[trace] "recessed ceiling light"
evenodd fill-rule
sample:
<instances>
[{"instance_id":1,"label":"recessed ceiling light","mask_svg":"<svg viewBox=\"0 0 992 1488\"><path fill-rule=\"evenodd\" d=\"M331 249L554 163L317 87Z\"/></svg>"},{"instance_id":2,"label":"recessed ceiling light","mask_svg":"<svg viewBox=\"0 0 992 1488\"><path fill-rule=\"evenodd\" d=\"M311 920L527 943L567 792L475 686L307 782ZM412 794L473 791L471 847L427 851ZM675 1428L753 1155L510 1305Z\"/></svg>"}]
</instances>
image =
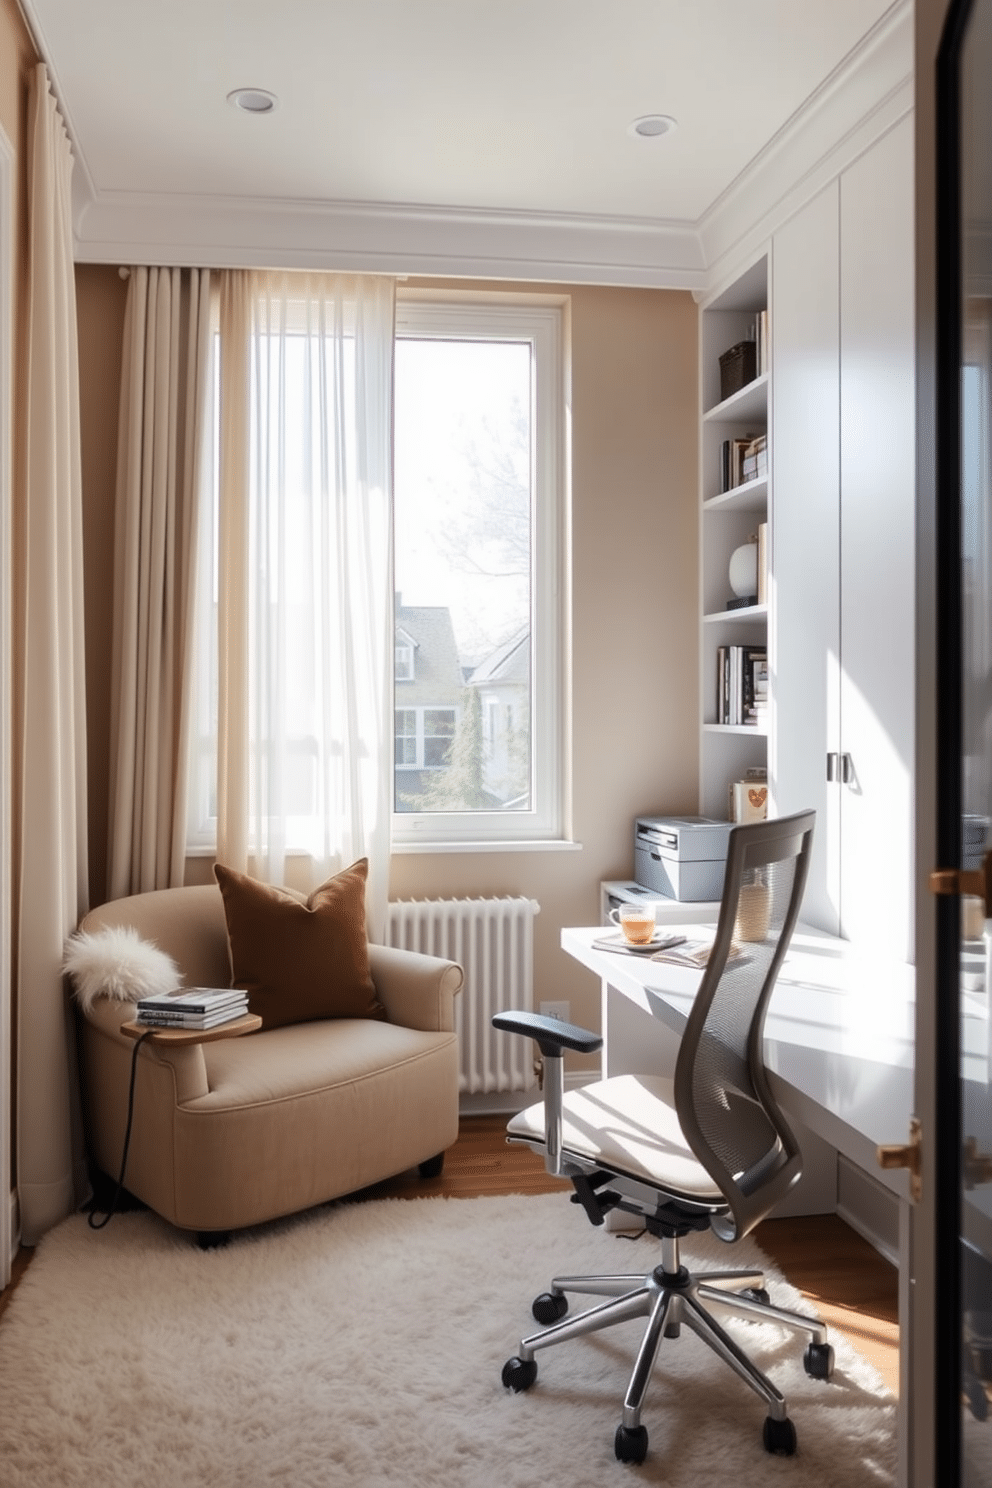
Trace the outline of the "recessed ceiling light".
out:
<instances>
[{"instance_id":1,"label":"recessed ceiling light","mask_svg":"<svg viewBox=\"0 0 992 1488\"><path fill-rule=\"evenodd\" d=\"M644 138L656 138L675 130L677 126L677 122L673 117L661 114L651 114L635 119L628 127L628 133L634 136Z\"/></svg>"},{"instance_id":2,"label":"recessed ceiling light","mask_svg":"<svg viewBox=\"0 0 992 1488\"><path fill-rule=\"evenodd\" d=\"M227 101L234 107L253 114L263 114L273 111L278 105L278 99L274 94L266 90L255 88L241 88L233 91L227 95Z\"/></svg>"}]
</instances>

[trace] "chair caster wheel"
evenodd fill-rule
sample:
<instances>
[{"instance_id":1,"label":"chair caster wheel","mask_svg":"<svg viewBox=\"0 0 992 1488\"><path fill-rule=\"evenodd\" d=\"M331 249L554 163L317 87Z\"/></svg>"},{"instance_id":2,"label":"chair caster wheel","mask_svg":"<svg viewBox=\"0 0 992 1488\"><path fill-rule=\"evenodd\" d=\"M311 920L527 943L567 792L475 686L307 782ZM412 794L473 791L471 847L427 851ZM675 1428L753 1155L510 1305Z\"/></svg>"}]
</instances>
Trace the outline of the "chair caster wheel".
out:
<instances>
[{"instance_id":1,"label":"chair caster wheel","mask_svg":"<svg viewBox=\"0 0 992 1488\"><path fill-rule=\"evenodd\" d=\"M621 1462L639 1465L645 1461L648 1445L648 1434L643 1426L628 1428L621 1424L616 1430L614 1446L616 1458Z\"/></svg>"},{"instance_id":2,"label":"chair caster wheel","mask_svg":"<svg viewBox=\"0 0 992 1488\"><path fill-rule=\"evenodd\" d=\"M778 1420L769 1416L764 1422L763 1439L765 1450L772 1454L790 1456L796 1452L797 1440L795 1429L791 1419Z\"/></svg>"},{"instance_id":3,"label":"chair caster wheel","mask_svg":"<svg viewBox=\"0 0 992 1488\"><path fill-rule=\"evenodd\" d=\"M834 1365L834 1351L830 1343L809 1343L802 1358L805 1371L810 1377L829 1381L833 1373Z\"/></svg>"},{"instance_id":4,"label":"chair caster wheel","mask_svg":"<svg viewBox=\"0 0 992 1488\"><path fill-rule=\"evenodd\" d=\"M535 1360L526 1361L515 1355L507 1361L502 1370L501 1376L502 1384L507 1388L517 1393L525 1391L531 1387L537 1378L537 1365Z\"/></svg>"},{"instance_id":5,"label":"chair caster wheel","mask_svg":"<svg viewBox=\"0 0 992 1488\"><path fill-rule=\"evenodd\" d=\"M739 1295L746 1299L752 1300L766 1306L770 1304L770 1299L768 1291L764 1288L753 1288L749 1287L742 1290Z\"/></svg>"},{"instance_id":6,"label":"chair caster wheel","mask_svg":"<svg viewBox=\"0 0 992 1488\"><path fill-rule=\"evenodd\" d=\"M532 1305L532 1313L536 1321L544 1325L549 1325L561 1319L568 1312L568 1299L561 1293L546 1292L536 1297Z\"/></svg>"}]
</instances>

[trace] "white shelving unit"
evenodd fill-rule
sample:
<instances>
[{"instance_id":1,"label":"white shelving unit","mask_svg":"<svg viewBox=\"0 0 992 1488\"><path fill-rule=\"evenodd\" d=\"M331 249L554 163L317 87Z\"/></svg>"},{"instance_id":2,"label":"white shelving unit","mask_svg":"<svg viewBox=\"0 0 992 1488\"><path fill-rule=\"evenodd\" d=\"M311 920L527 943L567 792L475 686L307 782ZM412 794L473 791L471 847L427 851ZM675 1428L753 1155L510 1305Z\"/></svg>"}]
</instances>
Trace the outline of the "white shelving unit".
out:
<instances>
[{"instance_id":1,"label":"white shelving unit","mask_svg":"<svg viewBox=\"0 0 992 1488\"><path fill-rule=\"evenodd\" d=\"M768 522L768 566L771 562L770 492L773 451L768 449L768 475L721 492L721 450L725 440L768 433L771 374L766 371L724 400L720 396L720 355L752 334L758 312L769 309L769 267L767 252L739 277L702 306L700 318L700 377L702 417L700 431L700 483L701 707L700 810L703 815L726 819L730 784L751 767L767 767L767 730L763 727L717 724L717 654L721 645L769 645L770 635L768 603L728 611L726 602L733 598L728 576L731 554L755 533L760 522Z\"/></svg>"}]
</instances>

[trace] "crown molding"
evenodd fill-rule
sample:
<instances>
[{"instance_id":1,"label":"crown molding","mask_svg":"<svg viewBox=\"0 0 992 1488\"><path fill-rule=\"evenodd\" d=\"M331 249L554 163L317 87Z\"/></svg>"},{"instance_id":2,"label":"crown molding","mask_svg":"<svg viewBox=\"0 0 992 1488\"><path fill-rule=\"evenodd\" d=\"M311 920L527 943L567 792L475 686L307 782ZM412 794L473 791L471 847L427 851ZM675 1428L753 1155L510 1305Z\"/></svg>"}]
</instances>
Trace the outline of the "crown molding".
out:
<instances>
[{"instance_id":1,"label":"crown molding","mask_svg":"<svg viewBox=\"0 0 992 1488\"><path fill-rule=\"evenodd\" d=\"M898 0L696 223L710 289L729 275L730 264L749 259L788 218L914 107L914 36L912 0Z\"/></svg>"},{"instance_id":2,"label":"crown molding","mask_svg":"<svg viewBox=\"0 0 992 1488\"><path fill-rule=\"evenodd\" d=\"M485 278L696 289L706 282L699 241L692 224L640 218L620 218L358 202L284 201L106 193L91 196L84 178L75 199L75 257L79 262L162 263L211 267L285 267L465 278Z\"/></svg>"}]
</instances>

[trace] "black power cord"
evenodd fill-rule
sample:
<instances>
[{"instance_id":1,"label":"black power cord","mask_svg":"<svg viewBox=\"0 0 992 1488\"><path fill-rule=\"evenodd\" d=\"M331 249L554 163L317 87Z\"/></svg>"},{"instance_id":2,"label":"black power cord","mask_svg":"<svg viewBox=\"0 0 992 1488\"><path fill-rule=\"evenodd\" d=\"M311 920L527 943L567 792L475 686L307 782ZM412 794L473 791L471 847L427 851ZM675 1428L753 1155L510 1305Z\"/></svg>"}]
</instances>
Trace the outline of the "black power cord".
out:
<instances>
[{"instance_id":1,"label":"black power cord","mask_svg":"<svg viewBox=\"0 0 992 1488\"><path fill-rule=\"evenodd\" d=\"M100 1230L106 1226L116 1211L124 1185L124 1180L128 1156L133 1118L134 1096L138 1055L141 1045L155 1029L148 1029L139 1036L135 1042L132 1056L129 1085L126 1123L121 1164L115 1192L107 1210L99 1220L94 1217L99 1211L95 1204L89 1213L87 1222L91 1229Z\"/></svg>"}]
</instances>

